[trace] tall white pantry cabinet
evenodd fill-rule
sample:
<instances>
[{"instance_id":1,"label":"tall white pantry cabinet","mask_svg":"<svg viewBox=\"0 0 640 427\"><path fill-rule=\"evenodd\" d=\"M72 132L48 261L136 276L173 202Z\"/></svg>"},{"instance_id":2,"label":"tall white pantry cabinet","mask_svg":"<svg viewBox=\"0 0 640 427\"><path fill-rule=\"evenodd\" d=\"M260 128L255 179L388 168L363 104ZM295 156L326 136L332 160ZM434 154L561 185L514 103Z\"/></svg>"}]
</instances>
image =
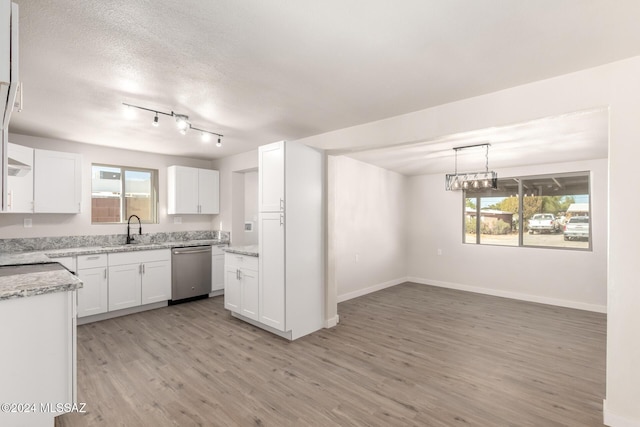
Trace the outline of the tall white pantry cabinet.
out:
<instances>
[{"instance_id":1,"label":"tall white pantry cabinet","mask_svg":"<svg viewBox=\"0 0 640 427\"><path fill-rule=\"evenodd\" d=\"M293 142L281 141L259 147L259 323L272 332L289 339L293 340L322 328L324 323L324 297L323 202L323 156L321 152L307 146Z\"/></svg>"}]
</instances>

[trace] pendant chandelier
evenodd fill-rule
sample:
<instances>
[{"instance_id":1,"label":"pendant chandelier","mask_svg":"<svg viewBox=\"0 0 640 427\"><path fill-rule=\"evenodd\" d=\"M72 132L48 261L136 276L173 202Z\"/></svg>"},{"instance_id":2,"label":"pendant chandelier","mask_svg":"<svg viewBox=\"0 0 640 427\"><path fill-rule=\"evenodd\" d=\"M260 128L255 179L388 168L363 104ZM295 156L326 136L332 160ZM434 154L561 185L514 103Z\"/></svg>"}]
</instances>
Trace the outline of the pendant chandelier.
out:
<instances>
[{"instance_id":1,"label":"pendant chandelier","mask_svg":"<svg viewBox=\"0 0 640 427\"><path fill-rule=\"evenodd\" d=\"M453 174L446 174L446 190L449 191L486 188L487 189L497 189L497 173L488 169L488 152L490 144L488 142L483 144L478 144L453 148L455 155L455 168ZM459 151L479 147L485 147L485 170L478 172L470 172L458 173L457 156Z\"/></svg>"}]
</instances>

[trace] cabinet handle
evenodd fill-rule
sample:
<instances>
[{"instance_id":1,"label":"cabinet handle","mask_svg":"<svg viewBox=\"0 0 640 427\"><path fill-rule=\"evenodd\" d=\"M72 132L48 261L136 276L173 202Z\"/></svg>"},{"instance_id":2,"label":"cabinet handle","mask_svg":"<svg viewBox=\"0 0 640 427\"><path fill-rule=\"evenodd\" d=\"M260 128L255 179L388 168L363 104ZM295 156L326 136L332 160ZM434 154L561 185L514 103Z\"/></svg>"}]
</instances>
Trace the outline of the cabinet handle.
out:
<instances>
[{"instance_id":1,"label":"cabinet handle","mask_svg":"<svg viewBox=\"0 0 640 427\"><path fill-rule=\"evenodd\" d=\"M78 202L78 213L81 213L81 202Z\"/></svg>"},{"instance_id":2,"label":"cabinet handle","mask_svg":"<svg viewBox=\"0 0 640 427\"><path fill-rule=\"evenodd\" d=\"M282 198L280 198L280 210L284 210L284 199Z\"/></svg>"},{"instance_id":3,"label":"cabinet handle","mask_svg":"<svg viewBox=\"0 0 640 427\"><path fill-rule=\"evenodd\" d=\"M282 214L280 214L280 226L282 226L284 222L284 215Z\"/></svg>"},{"instance_id":4,"label":"cabinet handle","mask_svg":"<svg viewBox=\"0 0 640 427\"><path fill-rule=\"evenodd\" d=\"M107 276L107 270L105 267L104 272L104 277L106 280Z\"/></svg>"},{"instance_id":5,"label":"cabinet handle","mask_svg":"<svg viewBox=\"0 0 640 427\"><path fill-rule=\"evenodd\" d=\"M10 190L8 192L8 201L7 206L8 210L11 210L12 206L13 198L13 192L14 191Z\"/></svg>"},{"instance_id":6,"label":"cabinet handle","mask_svg":"<svg viewBox=\"0 0 640 427\"><path fill-rule=\"evenodd\" d=\"M145 274L146 274L146 271L145 264L142 264L142 273Z\"/></svg>"},{"instance_id":7,"label":"cabinet handle","mask_svg":"<svg viewBox=\"0 0 640 427\"><path fill-rule=\"evenodd\" d=\"M97 256L90 256L85 259L89 260L95 260L99 259L99 255L95 255Z\"/></svg>"}]
</instances>

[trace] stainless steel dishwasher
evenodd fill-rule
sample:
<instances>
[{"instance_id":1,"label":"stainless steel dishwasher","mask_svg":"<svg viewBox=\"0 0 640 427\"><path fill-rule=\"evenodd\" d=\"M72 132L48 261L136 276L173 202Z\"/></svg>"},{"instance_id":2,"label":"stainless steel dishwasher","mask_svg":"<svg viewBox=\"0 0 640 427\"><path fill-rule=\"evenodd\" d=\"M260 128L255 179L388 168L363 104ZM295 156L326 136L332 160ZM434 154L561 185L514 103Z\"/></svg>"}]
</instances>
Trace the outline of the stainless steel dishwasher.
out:
<instances>
[{"instance_id":1,"label":"stainless steel dishwasher","mask_svg":"<svg viewBox=\"0 0 640 427\"><path fill-rule=\"evenodd\" d=\"M193 246L195 247L174 248L172 251L172 302L180 302L202 296L208 295L211 290L212 258L211 246Z\"/></svg>"}]
</instances>

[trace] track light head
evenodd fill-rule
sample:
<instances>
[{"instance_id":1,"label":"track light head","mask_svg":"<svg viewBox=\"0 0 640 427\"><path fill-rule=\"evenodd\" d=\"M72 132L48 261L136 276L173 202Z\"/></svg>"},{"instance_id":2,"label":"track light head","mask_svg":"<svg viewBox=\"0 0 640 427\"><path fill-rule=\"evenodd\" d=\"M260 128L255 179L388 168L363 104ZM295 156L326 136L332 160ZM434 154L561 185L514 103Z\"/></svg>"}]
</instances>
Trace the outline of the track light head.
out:
<instances>
[{"instance_id":1,"label":"track light head","mask_svg":"<svg viewBox=\"0 0 640 427\"><path fill-rule=\"evenodd\" d=\"M185 130L186 134L186 130L190 125L188 121L188 116L179 114L175 114L176 119L176 123L179 130Z\"/></svg>"},{"instance_id":2,"label":"track light head","mask_svg":"<svg viewBox=\"0 0 640 427\"><path fill-rule=\"evenodd\" d=\"M216 145L217 147L221 147L222 146L221 139L222 138L218 137Z\"/></svg>"},{"instance_id":3,"label":"track light head","mask_svg":"<svg viewBox=\"0 0 640 427\"><path fill-rule=\"evenodd\" d=\"M153 126L158 127L159 125L159 120L158 113L156 113L152 123Z\"/></svg>"}]
</instances>

